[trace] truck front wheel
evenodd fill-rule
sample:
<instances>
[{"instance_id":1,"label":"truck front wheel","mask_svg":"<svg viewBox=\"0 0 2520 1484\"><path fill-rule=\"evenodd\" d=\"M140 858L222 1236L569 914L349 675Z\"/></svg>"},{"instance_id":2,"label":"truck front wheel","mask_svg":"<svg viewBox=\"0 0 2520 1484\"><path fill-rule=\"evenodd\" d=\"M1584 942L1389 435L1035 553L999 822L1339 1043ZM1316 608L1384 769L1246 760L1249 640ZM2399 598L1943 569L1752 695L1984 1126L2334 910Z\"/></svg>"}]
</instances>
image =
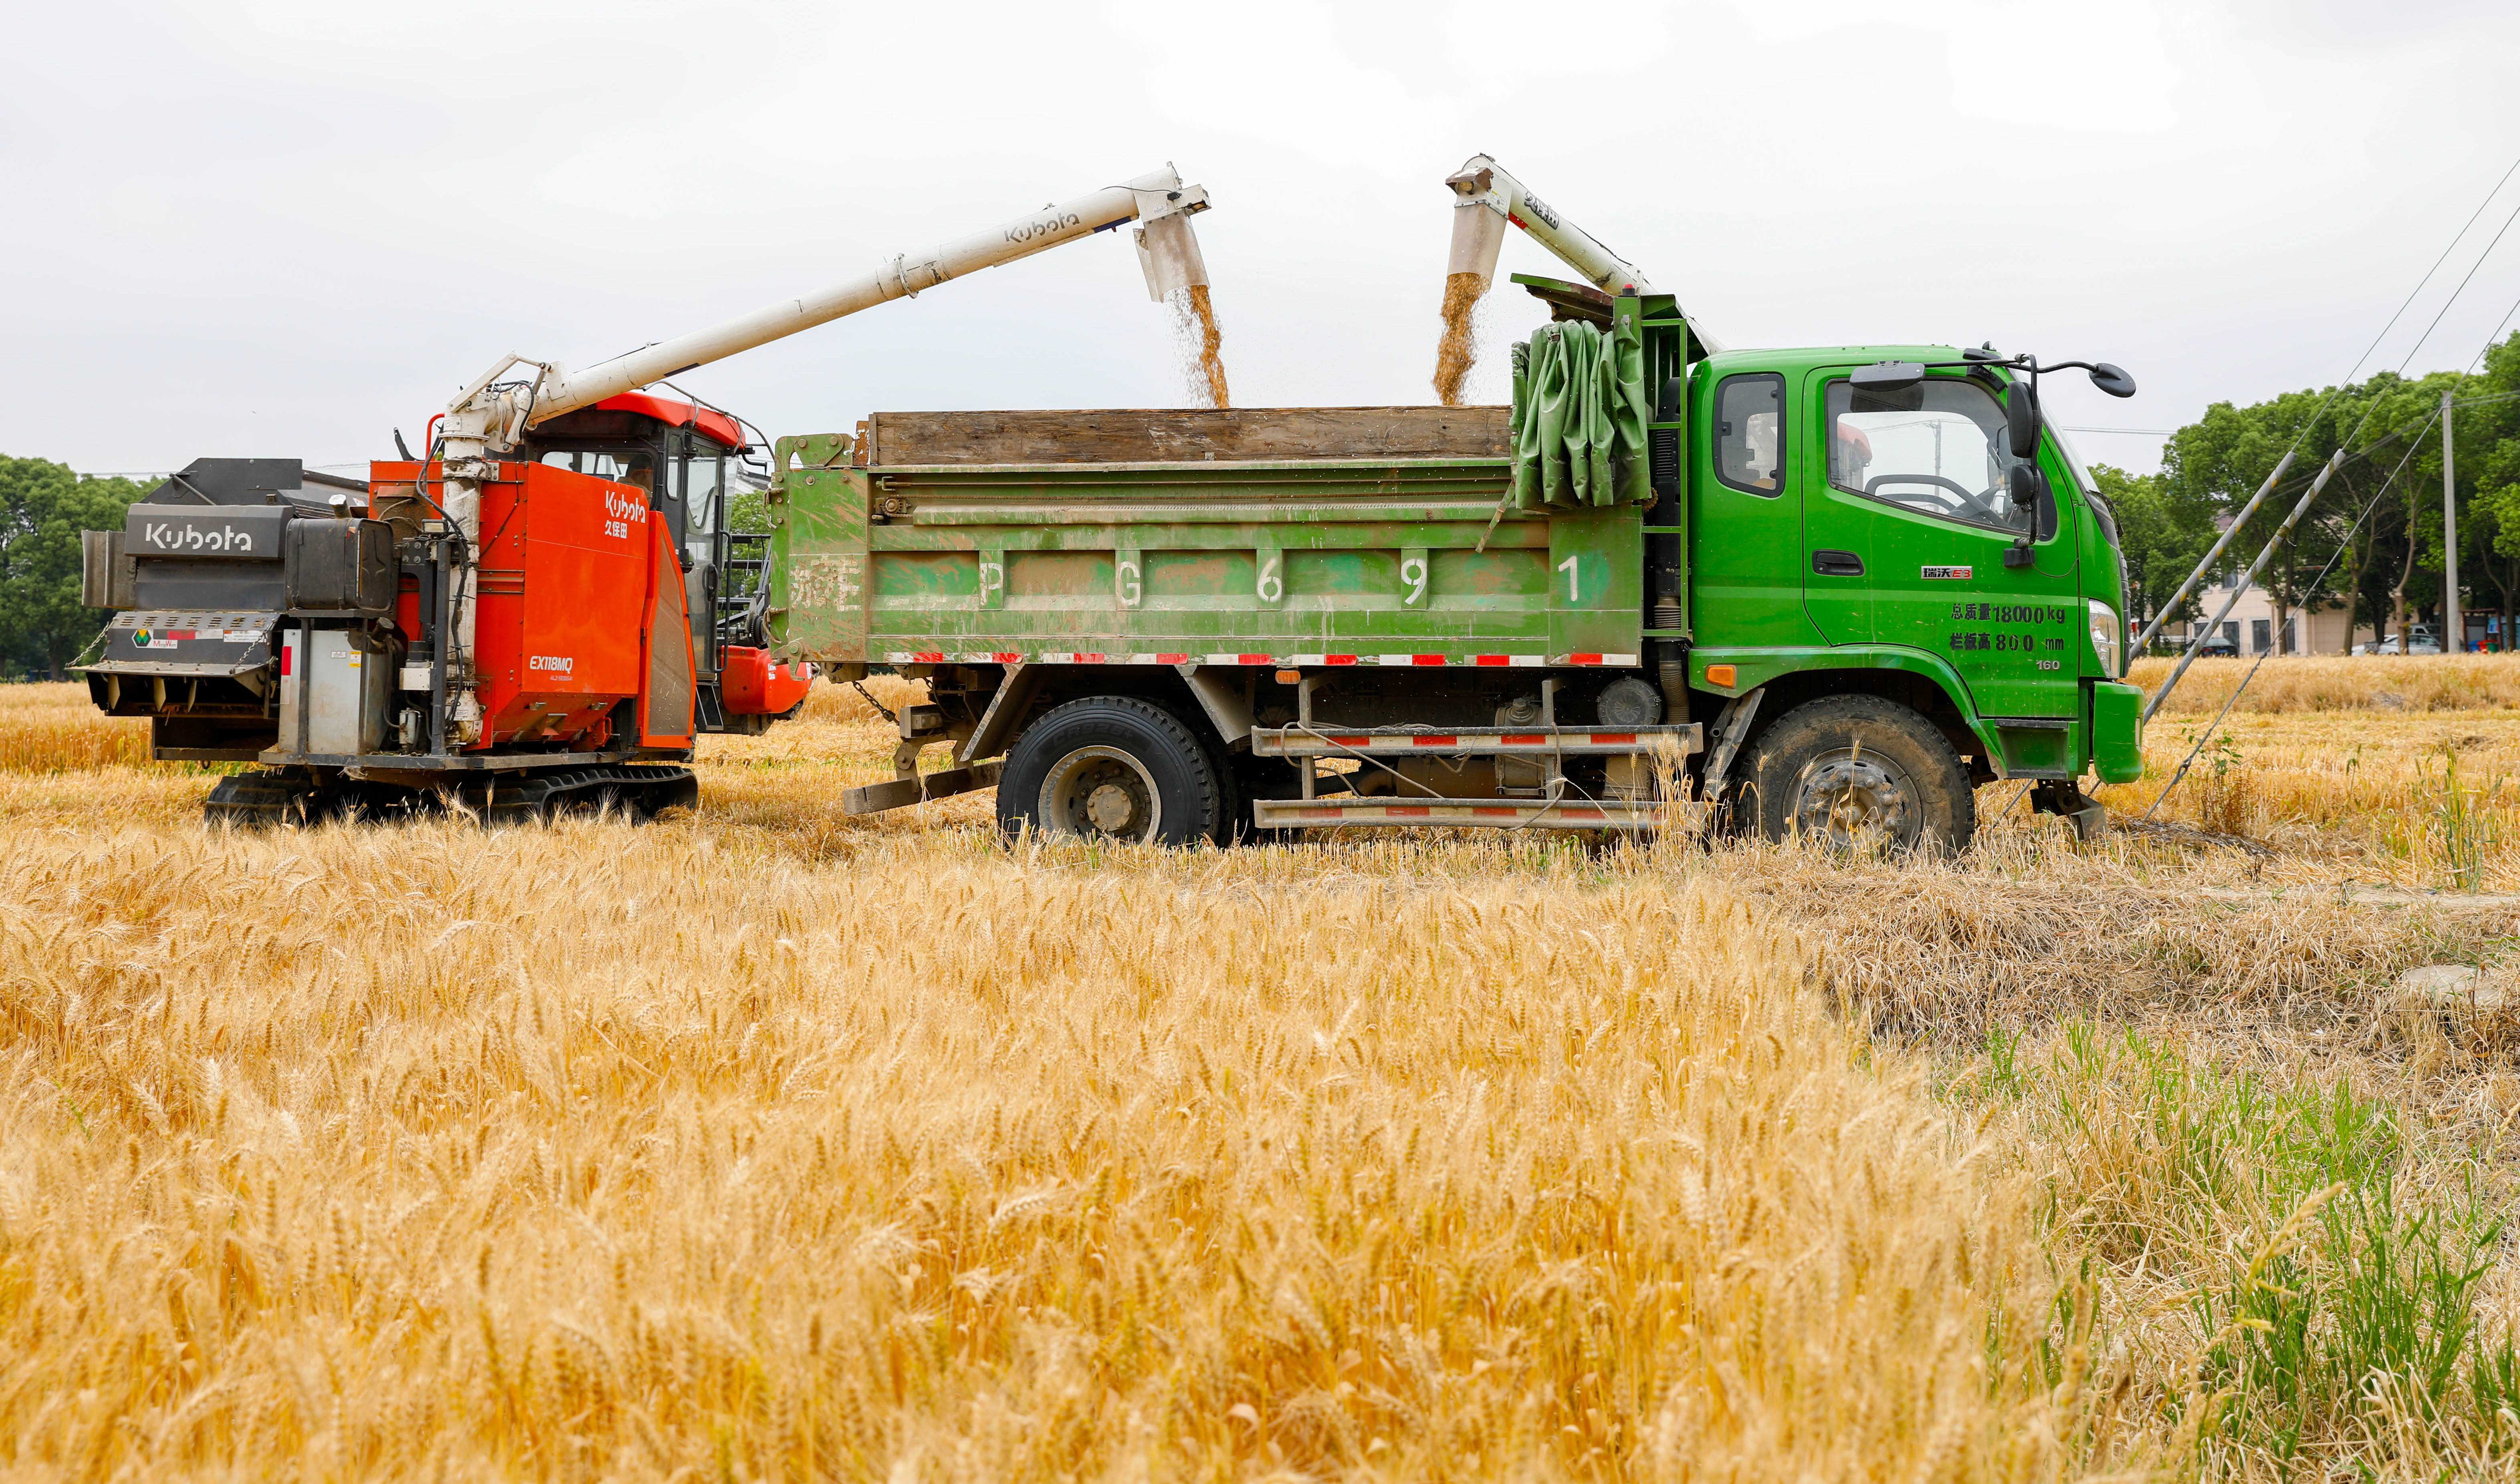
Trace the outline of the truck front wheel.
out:
<instances>
[{"instance_id":1,"label":"truck front wheel","mask_svg":"<svg viewBox=\"0 0 2520 1484\"><path fill-rule=\"evenodd\" d=\"M1000 827L1011 835L1025 828L1054 836L1092 837L1185 846L1211 838L1224 811L1223 789L1207 751L1178 719L1160 707L1133 697L1102 696L1059 704L1028 727L1012 745L998 786L997 810Z\"/></svg>"},{"instance_id":2,"label":"truck front wheel","mask_svg":"<svg viewBox=\"0 0 2520 1484\"><path fill-rule=\"evenodd\" d=\"M1797 833L1842 850L1867 837L1897 849L1929 843L1956 852L1965 847L1974 830L1974 798L1960 760L1949 742L1926 718L1907 706L1871 696L1844 696L1813 701L1788 712L1757 740L1749 775L1749 815L1765 839L1781 840Z\"/></svg>"}]
</instances>

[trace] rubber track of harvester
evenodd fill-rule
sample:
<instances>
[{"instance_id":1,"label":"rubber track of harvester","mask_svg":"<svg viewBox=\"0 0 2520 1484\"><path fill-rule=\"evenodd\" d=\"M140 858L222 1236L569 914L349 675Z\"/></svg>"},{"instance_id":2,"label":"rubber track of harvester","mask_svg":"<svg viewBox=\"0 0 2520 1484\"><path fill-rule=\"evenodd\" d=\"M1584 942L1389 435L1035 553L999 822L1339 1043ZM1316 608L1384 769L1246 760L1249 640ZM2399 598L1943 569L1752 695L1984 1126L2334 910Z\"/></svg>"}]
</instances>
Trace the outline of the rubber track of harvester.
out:
<instances>
[{"instance_id":1,"label":"rubber track of harvester","mask_svg":"<svg viewBox=\"0 0 2520 1484\"><path fill-rule=\"evenodd\" d=\"M592 765L538 773L519 779L501 779L464 788L463 798L491 825L534 822L573 808L616 802L644 821L671 807L694 807L698 801L698 778L687 768L675 766Z\"/></svg>"},{"instance_id":2,"label":"rubber track of harvester","mask_svg":"<svg viewBox=\"0 0 2520 1484\"><path fill-rule=\"evenodd\" d=\"M204 823L255 828L306 822L324 815L328 803L315 784L263 772L248 772L222 777L205 798L202 806Z\"/></svg>"}]
</instances>

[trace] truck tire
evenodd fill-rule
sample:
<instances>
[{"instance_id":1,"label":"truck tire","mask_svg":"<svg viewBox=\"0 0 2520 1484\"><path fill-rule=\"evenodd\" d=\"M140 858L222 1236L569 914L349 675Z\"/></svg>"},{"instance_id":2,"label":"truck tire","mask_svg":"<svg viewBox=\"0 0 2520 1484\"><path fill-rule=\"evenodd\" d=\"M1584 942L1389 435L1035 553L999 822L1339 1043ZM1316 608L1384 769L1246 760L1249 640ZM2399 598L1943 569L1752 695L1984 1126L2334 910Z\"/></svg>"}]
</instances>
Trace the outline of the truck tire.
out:
<instances>
[{"instance_id":1,"label":"truck tire","mask_svg":"<svg viewBox=\"0 0 2520 1484\"><path fill-rule=\"evenodd\" d=\"M1013 743L997 787L999 827L1012 835L1027 826L1038 833L1063 837L1090 837L1187 846L1213 839L1223 821L1224 794L1206 748L1179 719L1155 704L1130 697L1099 697L1065 702L1034 721Z\"/></svg>"},{"instance_id":2,"label":"truck tire","mask_svg":"<svg viewBox=\"0 0 2520 1484\"><path fill-rule=\"evenodd\" d=\"M1974 798L1960 759L1947 739L1925 717L1907 706L1871 696L1845 696L1812 701L1787 712L1753 742L1745 814L1764 838L1775 842L1798 833L1845 850L1863 836L1876 836L1893 849L1935 848L1956 852L1965 848L1974 831Z\"/></svg>"}]
</instances>

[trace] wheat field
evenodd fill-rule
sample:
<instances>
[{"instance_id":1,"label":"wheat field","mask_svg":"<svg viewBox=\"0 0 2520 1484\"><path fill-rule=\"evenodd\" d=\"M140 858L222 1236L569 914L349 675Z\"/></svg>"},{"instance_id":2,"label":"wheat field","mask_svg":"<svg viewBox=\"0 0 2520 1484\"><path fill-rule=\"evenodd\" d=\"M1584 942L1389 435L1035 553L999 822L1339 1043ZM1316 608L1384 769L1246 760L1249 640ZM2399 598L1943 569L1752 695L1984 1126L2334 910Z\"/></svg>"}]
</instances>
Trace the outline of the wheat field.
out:
<instances>
[{"instance_id":1,"label":"wheat field","mask_svg":"<svg viewBox=\"0 0 2520 1484\"><path fill-rule=\"evenodd\" d=\"M2517 712L2466 675L2393 693L2490 698L2396 707L2273 664L2269 709L2234 710L2151 830L2083 848L1990 787L1985 843L1958 862L1834 861L1793 848L1387 835L1219 853L998 843L984 796L851 821L838 789L888 775L889 735L853 692L820 692L799 723L706 746L700 811L643 828L597 820L486 832L459 821L244 834L201 827L202 772L158 764L69 686L0 689L0 1464L7 1477L1952 1479L2498 1475L2520 1433L2520 1372L2506 1387L2514 1267L2487 1212L2512 1189L2500 1139L2520 1102L2498 1024L2393 1034L2385 986L2416 964L2498 962L2510 938ZM2115 809L2139 814L2190 745L2174 710ZM2414 675L2422 660L2282 662Z\"/></svg>"}]
</instances>

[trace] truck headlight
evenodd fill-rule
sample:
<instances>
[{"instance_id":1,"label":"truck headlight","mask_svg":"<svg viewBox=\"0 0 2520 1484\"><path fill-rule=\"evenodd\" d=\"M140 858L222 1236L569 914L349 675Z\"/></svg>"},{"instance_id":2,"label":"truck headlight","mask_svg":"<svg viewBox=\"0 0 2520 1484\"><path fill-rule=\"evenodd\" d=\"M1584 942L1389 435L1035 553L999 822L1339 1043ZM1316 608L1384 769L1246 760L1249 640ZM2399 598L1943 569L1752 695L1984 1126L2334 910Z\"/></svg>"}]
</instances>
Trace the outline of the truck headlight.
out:
<instances>
[{"instance_id":1,"label":"truck headlight","mask_svg":"<svg viewBox=\"0 0 2520 1484\"><path fill-rule=\"evenodd\" d=\"M2122 677L2121 627L2119 616L2107 604L2098 600L2088 600L2089 629L2093 648L2105 678L2117 679Z\"/></svg>"}]
</instances>

